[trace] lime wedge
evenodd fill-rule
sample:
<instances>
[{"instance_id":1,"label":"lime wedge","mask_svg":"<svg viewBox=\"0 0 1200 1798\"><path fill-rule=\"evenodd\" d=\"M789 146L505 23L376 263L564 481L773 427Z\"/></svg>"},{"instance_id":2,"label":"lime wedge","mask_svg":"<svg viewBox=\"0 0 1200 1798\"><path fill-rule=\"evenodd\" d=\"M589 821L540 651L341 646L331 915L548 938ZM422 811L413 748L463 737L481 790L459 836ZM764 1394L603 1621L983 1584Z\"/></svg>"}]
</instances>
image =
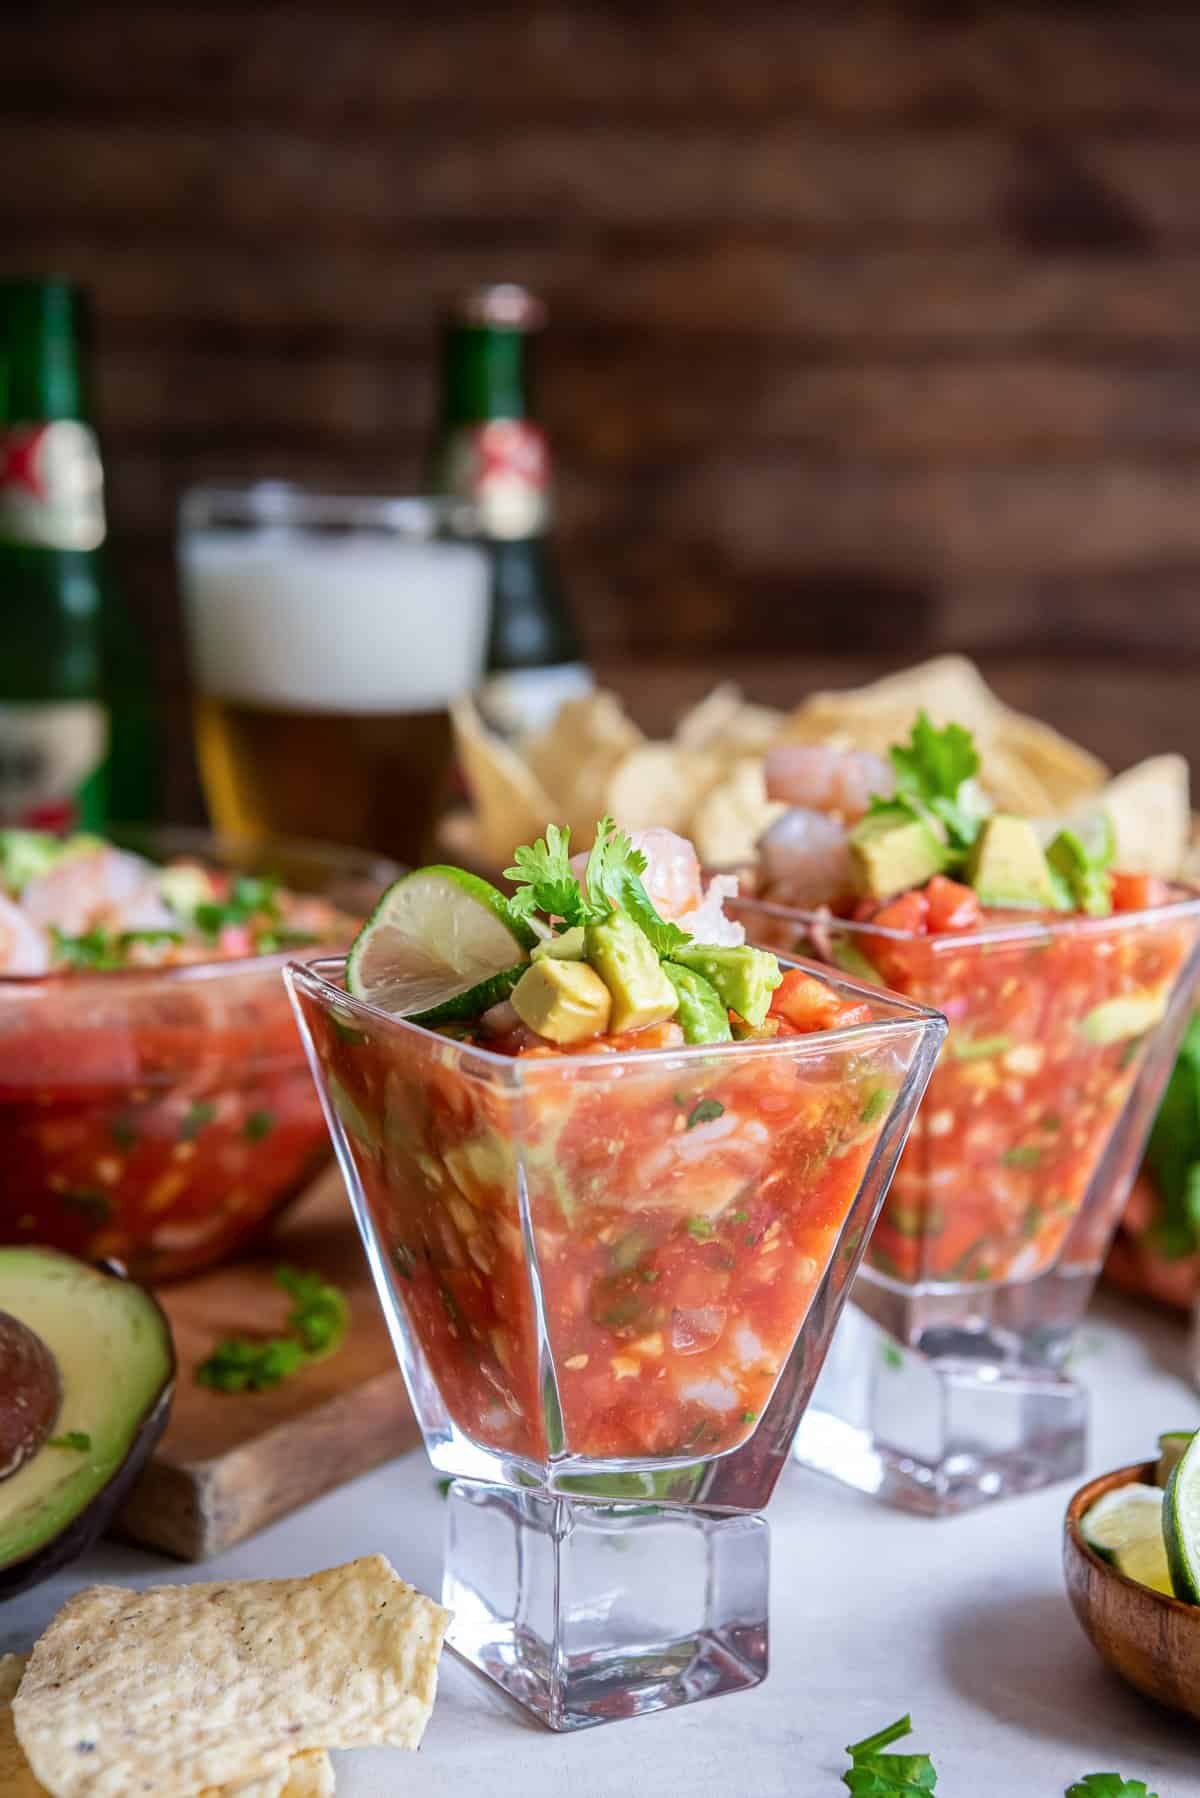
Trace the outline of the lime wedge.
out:
<instances>
[{"instance_id":1,"label":"lime wedge","mask_svg":"<svg viewBox=\"0 0 1200 1798\"><path fill-rule=\"evenodd\" d=\"M1164 1539L1160 1528L1157 1533L1116 1552L1113 1558L1116 1569L1126 1577L1165 1595L1173 1596L1173 1589Z\"/></svg>"},{"instance_id":2,"label":"lime wedge","mask_svg":"<svg viewBox=\"0 0 1200 1798\"><path fill-rule=\"evenodd\" d=\"M1174 1596L1190 1604L1200 1604L1200 1436L1196 1436L1187 1446L1169 1477L1163 1500L1163 1528Z\"/></svg>"},{"instance_id":3,"label":"lime wedge","mask_svg":"<svg viewBox=\"0 0 1200 1798\"><path fill-rule=\"evenodd\" d=\"M472 1015L497 1000L476 999L475 993L527 960L537 935L510 911L503 894L481 878L453 866L430 866L401 877L385 892L350 948L346 971L348 992L396 1015L426 1019L434 1011L444 1017ZM459 1010L445 1010L458 1002Z\"/></svg>"},{"instance_id":4,"label":"lime wedge","mask_svg":"<svg viewBox=\"0 0 1200 1798\"><path fill-rule=\"evenodd\" d=\"M1181 1458L1195 1432L1188 1429L1161 1433L1158 1438L1159 1457L1155 1474L1155 1484L1165 1488L1171 1474Z\"/></svg>"},{"instance_id":5,"label":"lime wedge","mask_svg":"<svg viewBox=\"0 0 1200 1798\"><path fill-rule=\"evenodd\" d=\"M1086 1542L1107 1560L1115 1561L1118 1555L1144 1543L1163 1540L1164 1494L1158 1488L1139 1483L1113 1488L1098 1500L1080 1519L1080 1528Z\"/></svg>"}]
</instances>

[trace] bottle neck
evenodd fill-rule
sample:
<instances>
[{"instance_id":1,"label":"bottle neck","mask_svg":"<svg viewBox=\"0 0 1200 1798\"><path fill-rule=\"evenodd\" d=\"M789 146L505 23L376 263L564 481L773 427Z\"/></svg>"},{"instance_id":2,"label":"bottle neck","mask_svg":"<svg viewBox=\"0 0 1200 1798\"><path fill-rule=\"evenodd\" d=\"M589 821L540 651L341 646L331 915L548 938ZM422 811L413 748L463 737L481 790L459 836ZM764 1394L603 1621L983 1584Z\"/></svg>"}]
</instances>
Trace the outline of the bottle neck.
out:
<instances>
[{"instance_id":1,"label":"bottle neck","mask_svg":"<svg viewBox=\"0 0 1200 1798\"><path fill-rule=\"evenodd\" d=\"M82 299L77 289L63 280L0 282L0 428L68 420L85 421L88 416Z\"/></svg>"},{"instance_id":2,"label":"bottle neck","mask_svg":"<svg viewBox=\"0 0 1200 1798\"><path fill-rule=\"evenodd\" d=\"M483 536L508 541L538 537L548 529L550 504L550 462L546 438L536 419L531 377L528 332L516 328L455 320L446 329L443 351L441 409L433 474L438 490L472 503Z\"/></svg>"},{"instance_id":3,"label":"bottle neck","mask_svg":"<svg viewBox=\"0 0 1200 1798\"><path fill-rule=\"evenodd\" d=\"M88 423L81 295L69 283L55 280L0 282L0 545L17 545L29 550L96 550L105 538L102 466L96 439Z\"/></svg>"},{"instance_id":4,"label":"bottle neck","mask_svg":"<svg viewBox=\"0 0 1200 1798\"><path fill-rule=\"evenodd\" d=\"M442 431L498 420L531 419L534 410L531 401L527 334L521 330L455 321L449 324L444 335L442 367Z\"/></svg>"}]
</instances>

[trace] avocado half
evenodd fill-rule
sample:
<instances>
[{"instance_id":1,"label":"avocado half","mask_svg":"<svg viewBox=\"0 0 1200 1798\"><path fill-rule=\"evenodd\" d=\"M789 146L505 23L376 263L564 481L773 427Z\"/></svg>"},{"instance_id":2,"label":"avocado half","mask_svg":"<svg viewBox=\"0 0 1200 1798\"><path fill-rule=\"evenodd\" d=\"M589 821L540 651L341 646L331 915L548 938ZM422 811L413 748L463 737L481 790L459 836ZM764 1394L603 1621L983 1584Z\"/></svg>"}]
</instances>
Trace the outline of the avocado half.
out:
<instances>
[{"instance_id":1,"label":"avocado half","mask_svg":"<svg viewBox=\"0 0 1200 1798\"><path fill-rule=\"evenodd\" d=\"M117 1271L93 1266L49 1249L0 1248L0 1599L25 1589L84 1552L103 1531L125 1498L166 1427L177 1365L168 1322L156 1300Z\"/></svg>"}]
</instances>

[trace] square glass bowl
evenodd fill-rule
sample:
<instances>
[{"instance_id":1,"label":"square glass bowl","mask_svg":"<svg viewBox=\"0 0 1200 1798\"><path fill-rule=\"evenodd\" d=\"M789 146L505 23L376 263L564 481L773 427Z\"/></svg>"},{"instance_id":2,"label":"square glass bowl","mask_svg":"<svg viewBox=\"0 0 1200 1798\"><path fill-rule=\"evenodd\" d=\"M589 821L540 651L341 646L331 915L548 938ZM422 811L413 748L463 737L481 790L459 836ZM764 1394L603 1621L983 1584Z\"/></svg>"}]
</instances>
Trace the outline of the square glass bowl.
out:
<instances>
[{"instance_id":1,"label":"square glass bowl","mask_svg":"<svg viewBox=\"0 0 1200 1798\"><path fill-rule=\"evenodd\" d=\"M766 1528L759 1516L784 1465L845 1295L944 1036L945 1021L927 1009L834 979L829 984L859 1002L859 1023L806 1036L637 1052L507 1057L426 1030L349 998L340 961L290 966L286 976L387 1319L433 1466L452 1478L444 1599L455 1612L454 1645L554 1728L571 1728L756 1684L766 1671Z\"/></svg>"},{"instance_id":2,"label":"square glass bowl","mask_svg":"<svg viewBox=\"0 0 1200 1798\"><path fill-rule=\"evenodd\" d=\"M1099 918L1039 916L930 937L742 899L729 902L752 942L786 952L810 954L944 1013L951 1029L856 1280L853 1301L798 1440L800 1459L907 1508L938 1514L1074 1475L1083 1467L1087 1415L1082 1390L1066 1371L1074 1337L1117 1223L1184 1026L1200 967L1200 898L1180 888L1158 909Z\"/></svg>"}]
</instances>

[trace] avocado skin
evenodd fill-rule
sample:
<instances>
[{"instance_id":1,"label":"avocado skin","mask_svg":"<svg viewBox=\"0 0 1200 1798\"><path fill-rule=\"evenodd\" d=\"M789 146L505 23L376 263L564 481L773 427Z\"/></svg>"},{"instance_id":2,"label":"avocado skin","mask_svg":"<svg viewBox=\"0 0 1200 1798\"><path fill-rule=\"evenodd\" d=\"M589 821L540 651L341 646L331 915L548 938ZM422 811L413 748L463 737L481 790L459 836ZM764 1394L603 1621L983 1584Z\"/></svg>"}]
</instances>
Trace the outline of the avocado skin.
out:
<instances>
[{"instance_id":1,"label":"avocado skin","mask_svg":"<svg viewBox=\"0 0 1200 1798\"><path fill-rule=\"evenodd\" d=\"M31 1553L13 1560L0 1568L0 1601L31 1588L82 1555L107 1529L123 1505L166 1429L175 1388L177 1364L169 1322L153 1293L144 1294L159 1316L169 1359L168 1371L121 1465L101 1491L50 1540ZM128 1278L120 1264L109 1262L90 1269L97 1277L124 1280ZM74 1258L39 1248L36 1253L70 1263Z\"/></svg>"}]
</instances>

